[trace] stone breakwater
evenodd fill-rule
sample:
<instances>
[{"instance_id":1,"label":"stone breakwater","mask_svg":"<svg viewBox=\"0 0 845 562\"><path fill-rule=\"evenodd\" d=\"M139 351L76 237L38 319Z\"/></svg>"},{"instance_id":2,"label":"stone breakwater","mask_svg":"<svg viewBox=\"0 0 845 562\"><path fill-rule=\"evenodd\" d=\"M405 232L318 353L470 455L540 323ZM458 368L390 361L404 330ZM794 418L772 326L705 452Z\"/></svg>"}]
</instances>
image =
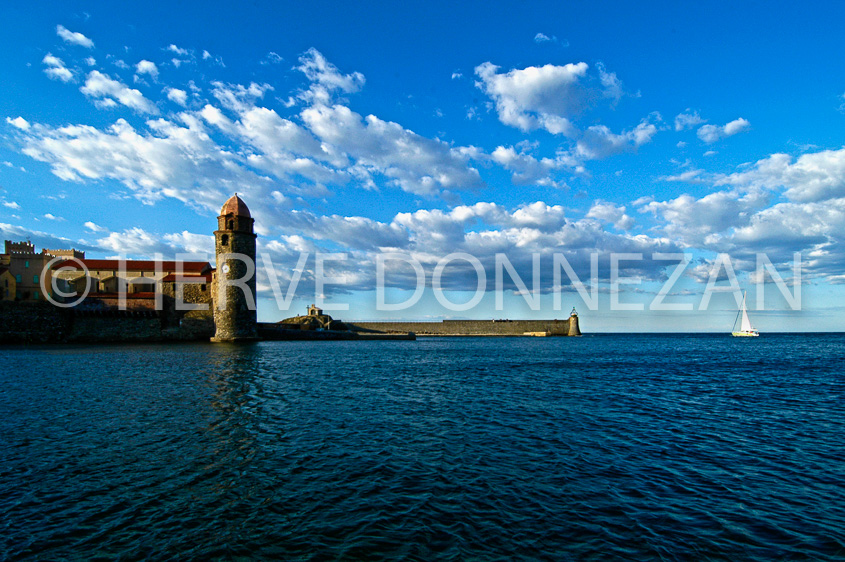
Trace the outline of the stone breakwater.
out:
<instances>
[{"instance_id":1,"label":"stone breakwater","mask_svg":"<svg viewBox=\"0 0 845 562\"><path fill-rule=\"evenodd\" d=\"M565 320L446 320L438 322L350 322L351 329L362 332L387 333L402 333L412 332L419 336L535 336L539 335L556 336L576 336L581 335L577 315Z\"/></svg>"}]
</instances>

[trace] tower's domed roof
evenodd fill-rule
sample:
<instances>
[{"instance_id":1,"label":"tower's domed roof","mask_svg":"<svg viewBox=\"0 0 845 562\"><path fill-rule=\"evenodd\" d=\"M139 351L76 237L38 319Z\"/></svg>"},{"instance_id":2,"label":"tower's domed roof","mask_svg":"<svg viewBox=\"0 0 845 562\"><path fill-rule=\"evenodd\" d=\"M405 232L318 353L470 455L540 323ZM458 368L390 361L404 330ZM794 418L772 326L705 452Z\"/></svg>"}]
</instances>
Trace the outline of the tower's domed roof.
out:
<instances>
[{"instance_id":1,"label":"tower's domed roof","mask_svg":"<svg viewBox=\"0 0 845 562\"><path fill-rule=\"evenodd\" d=\"M251 218L250 212L246 204L235 194L226 201L221 210L221 215L225 215L232 214Z\"/></svg>"}]
</instances>

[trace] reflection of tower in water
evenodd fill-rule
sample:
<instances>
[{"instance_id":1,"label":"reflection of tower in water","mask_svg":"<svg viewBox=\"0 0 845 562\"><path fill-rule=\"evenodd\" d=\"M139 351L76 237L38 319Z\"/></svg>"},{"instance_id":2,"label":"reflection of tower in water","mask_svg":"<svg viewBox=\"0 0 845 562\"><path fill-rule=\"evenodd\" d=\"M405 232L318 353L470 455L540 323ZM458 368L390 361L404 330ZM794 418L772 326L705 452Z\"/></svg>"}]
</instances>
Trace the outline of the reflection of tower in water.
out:
<instances>
[{"instance_id":1,"label":"reflection of tower in water","mask_svg":"<svg viewBox=\"0 0 845 562\"><path fill-rule=\"evenodd\" d=\"M214 281L214 311L215 335L211 340L215 342L229 342L257 340L256 284L255 273L256 237L253 229L254 221L245 203L235 194L225 202L218 217L218 228L215 232L216 271Z\"/></svg>"}]
</instances>

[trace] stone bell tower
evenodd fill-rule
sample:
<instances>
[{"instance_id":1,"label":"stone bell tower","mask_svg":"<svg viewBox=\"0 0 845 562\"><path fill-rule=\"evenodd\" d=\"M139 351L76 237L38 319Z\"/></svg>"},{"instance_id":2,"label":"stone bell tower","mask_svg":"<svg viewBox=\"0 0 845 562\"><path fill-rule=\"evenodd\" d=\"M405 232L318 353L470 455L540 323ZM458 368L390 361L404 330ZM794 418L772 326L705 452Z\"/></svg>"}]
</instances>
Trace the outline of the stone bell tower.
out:
<instances>
[{"instance_id":1,"label":"stone bell tower","mask_svg":"<svg viewBox=\"0 0 845 562\"><path fill-rule=\"evenodd\" d=\"M212 342L227 342L257 340L256 281L255 269L256 247L256 236L253 229L254 221L245 203L235 194L225 202L218 218L218 229L214 232L215 238L216 267L213 288L215 335Z\"/></svg>"}]
</instances>

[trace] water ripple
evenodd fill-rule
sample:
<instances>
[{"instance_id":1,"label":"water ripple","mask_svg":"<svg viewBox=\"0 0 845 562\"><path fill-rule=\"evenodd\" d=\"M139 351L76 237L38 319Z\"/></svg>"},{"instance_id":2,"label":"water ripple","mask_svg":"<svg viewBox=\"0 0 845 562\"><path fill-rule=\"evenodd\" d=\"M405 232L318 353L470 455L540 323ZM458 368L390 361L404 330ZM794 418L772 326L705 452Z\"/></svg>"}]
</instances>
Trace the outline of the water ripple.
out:
<instances>
[{"instance_id":1,"label":"water ripple","mask_svg":"<svg viewBox=\"0 0 845 562\"><path fill-rule=\"evenodd\" d=\"M845 336L818 336L766 336L751 344L719 336L615 336L551 339L431 339L414 342L272 342L249 346L133 346L6 349L0 392L0 559L267 559L548 560L596 558L688 560L845 559L845 465L842 454Z\"/></svg>"}]
</instances>

